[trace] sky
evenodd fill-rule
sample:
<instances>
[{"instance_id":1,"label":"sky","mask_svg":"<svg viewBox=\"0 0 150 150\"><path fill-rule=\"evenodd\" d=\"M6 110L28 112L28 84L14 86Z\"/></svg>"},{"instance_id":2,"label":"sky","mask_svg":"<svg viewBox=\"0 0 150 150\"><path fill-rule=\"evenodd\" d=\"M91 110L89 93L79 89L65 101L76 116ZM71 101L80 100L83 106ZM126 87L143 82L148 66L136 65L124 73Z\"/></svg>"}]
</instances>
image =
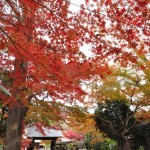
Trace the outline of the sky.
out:
<instances>
[{"instance_id":1,"label":"sky","mask_svg":"<svg viewBox=\"0 0 150 150\"><path fill-rule=\"evenodd\" d=\"M80 7L77 7L80 6L80 4L82 4L83 1L82 0L70 0L71 1L70 8L71 11L75 12L78 11L80 9ZM78 6L75 6L75 5L78 5ZM75 4L75 5L74 5Z\"/></svg>"}]
</instances>

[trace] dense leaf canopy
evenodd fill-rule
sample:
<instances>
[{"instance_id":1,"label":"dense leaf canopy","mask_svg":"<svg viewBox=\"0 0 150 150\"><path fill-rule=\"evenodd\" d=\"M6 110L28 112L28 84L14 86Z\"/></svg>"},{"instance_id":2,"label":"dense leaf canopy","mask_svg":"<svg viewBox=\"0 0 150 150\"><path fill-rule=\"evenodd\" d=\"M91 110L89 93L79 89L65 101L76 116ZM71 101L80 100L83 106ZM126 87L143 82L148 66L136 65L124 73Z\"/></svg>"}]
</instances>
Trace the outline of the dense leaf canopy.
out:
<instances>
[{"instance_id":1,"label":"dense leaf canopy","mask_svg":"<svg viewBox=\"0 0 150 150\"><path fill-rule=\"evenodd\" d=\"M85 100L83 95L87 94L81 87L83 81L91 80L91 78L96 77L104 79L107 75L112 73L112 70L108 67L110 62L126 67L136 64L138 64L139 69L147 76L146 88L143 88L145 97L138 104L147 105L146 98L149 97L149 89L148 85L149 81L149 74L147 74L149 66L149 37L150 33L149 18L149 1L145 0L127 0L123 1L115 0L92 0L94 1L87 0L83 1L83 4L79 6L79 11L73 13L70 9L70 5L75 5L71 1L65 0L4 0L0 2L0 77L1 83L5 88L9 90L12 95L9 97L0 91L1 101L4 106L9 103L9 108L16 108L29 107L31 104L36 105L36 101L41 100L46 100L50 101L50 105L48 105L49 112L56 115L55 119L66 118L66 116L61 112L67 108L61 105L67 104L70 105L74 104L76 105ZM80 46L89 45L93 56L88 59L80 50ZM35 111L35 107L30 106L30 108ZM56 110L53 109L56 105ZM41 105L39 102L37 106ZM132 89L133 92L135 85ZM142 90L142 85L140 87Z\"/></svg>"},{"instance_id":2,"label":"dense leaf canopy","mask_svg":"<svg viewBox=\"0 0 150 150\"><path fill-rule=\"evenodd\" d=\"M106 101L106 103L105 104L101 103L98 104L98 108L96 109L95 114L94 120L96 121L96 127L100 130L104 132L108 137L113 139L118 140L121 138L122 138L122 134L126 134L124 135L127 136L130 134L130 130L133 126L135 122L135 117L134 119L133 113L129 108L128 104L125 103L125 101L114 100L112 101ZM126 130L125 133L121 133L125 130ZM127 123L127 119L129 119L128 121ZM130 118L127 117L131 116L130 117Z\"/></svg>"}]
</instances>

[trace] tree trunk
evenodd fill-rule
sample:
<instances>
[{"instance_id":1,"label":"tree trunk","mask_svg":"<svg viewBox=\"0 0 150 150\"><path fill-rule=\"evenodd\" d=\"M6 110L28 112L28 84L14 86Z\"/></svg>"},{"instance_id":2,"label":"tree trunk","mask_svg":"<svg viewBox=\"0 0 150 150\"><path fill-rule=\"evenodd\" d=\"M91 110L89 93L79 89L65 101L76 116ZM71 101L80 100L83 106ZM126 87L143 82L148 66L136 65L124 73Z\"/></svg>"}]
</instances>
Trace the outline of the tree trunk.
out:
<instances>
[{"instance_id":1,"label":"tree trunk","mask_svg":"<svg viewBox=\"0 0 150 150\"><path fill-rule=\"evenodd\" d=\"M118 150L131 150L130 144L128 140L126 139L122 139L124 140L119 140L118 143Z\"/></svg>"},{"instance_id":2,"label":"tree trunk","mask_svg":"<svg viewBox=\"0 0 150 150\"><path fill-rule=\"evenodd\" d=\"M21 145L22 129L22 123L25 115L27 111L27 108L25 107L14 106L14 107L9 109L8 112L8 116L6 126L6 134L5 141L4 150L21 150Z\"/></svg>"}]
</instances>

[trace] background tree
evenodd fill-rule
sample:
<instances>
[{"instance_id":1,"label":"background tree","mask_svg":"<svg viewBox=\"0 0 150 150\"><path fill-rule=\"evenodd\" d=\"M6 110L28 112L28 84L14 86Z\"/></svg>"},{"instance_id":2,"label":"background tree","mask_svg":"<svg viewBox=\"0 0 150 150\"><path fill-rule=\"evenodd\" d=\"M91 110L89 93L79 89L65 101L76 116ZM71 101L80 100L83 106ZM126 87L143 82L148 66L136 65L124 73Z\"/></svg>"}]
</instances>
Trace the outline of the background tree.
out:
<instances>
[{"instance_id":1,"label":"background tree","mask_svg":"<svg viewBox=\"0 0 150 150\"><path fill-rule=\"evenodd\" d=\"M149 72L148 74L149 66L149 61L143 61L143 60L142 58L141 60L139 56L139 64L134 64L127 67L122 67L118 65L113 65L112 73L104 78L100 80L101 79L95 79L95 82L92 83L91 90L91 99L96 102L97 100L97 103L102 103L102 105L98 106L102 109L98 108L103 112L107 111L105 108L107 104L112 103L112 105L107 105L112 107L108 112L116 114L117 112L121 114L118 109L115 108L115 104L113 107L114 100L119 100L120 104L126 102L128 106L124 107L127 109L123 109L121 110L125 112L126 116L124 116L123 122L118 120L119 115L120 114L116 115L116 118L110 117L113 118L116 124L117 124L117 119L119 126L121 123L122 134L126 139L126 134L130 136L129 132L130 128L133 128L140 119L140 115L142 118L142 110L147 109L148 109L149 105L149 98L150 98L148 93L149 89ZM107 127L111 126L113 122L109 121L107 122L106 120L109 118L98 118L101 120L101 124L104 120L104 126L105 120ZM149 121L149 112L145 110L145 121ZM135 121L133 122L131 121L133 117L135 117ZM122 106L118 104L119 109ZM126 147L125 145L125 149L131 149ZM128 126L131 122L131 127ZM143 64L144 68L140 66L142 66ZM113 132L114 134L113 130L109 130ZM117 133L119 133L119 131L116 132ZM119 130L119 127L117 127L118 129ZM123 144L126 145L128 144Z\"/></svg>"},{"instance_id":2,"label":"background tree","mask_svg":"<svg viewBox=\"0 0 150 150\"><path fill-rule=\"evenodd\" d=\"M118 141L118 149L121 150L129 150L131 149L129 144L128 137L131 134L130 131L134 126L135 124L135 119L133 115L133 112L130 110L128 105L125 101L113 100L111 101L109 100L104 103L100 103L98 104L98 108L96 109L95 114L94 120L96 121L96 127L101 131L105 133L108 137L117 141ZM129 117L130 115L130 119Z\"/></svg>"}]
</instances>

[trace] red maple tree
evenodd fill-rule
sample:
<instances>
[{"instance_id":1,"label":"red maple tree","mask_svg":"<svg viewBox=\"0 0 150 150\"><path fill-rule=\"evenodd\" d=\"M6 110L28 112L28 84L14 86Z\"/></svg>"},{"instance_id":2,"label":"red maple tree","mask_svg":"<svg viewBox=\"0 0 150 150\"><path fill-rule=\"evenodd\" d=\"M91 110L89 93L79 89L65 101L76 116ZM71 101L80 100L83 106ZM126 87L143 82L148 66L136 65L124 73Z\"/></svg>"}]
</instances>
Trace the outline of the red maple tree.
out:
<instances>
[{"instance_id":1,"label":"red maple tree","mask_svg":"<svg viewBox=\"0 0 150 150\"><path fill-rule=\"evenodd\" d=\"M79 47L82 41L81 38L82 34L79 34L79 28L76 28L69 16L68 3L60 0L53 1L45 0L44 1L38 0L21 0L17 1L9 0L5 0L0 3L0 46L1 50L0 55L0 60L1 64L0 67L2 83L12 94L11 98L2 93L1 94L1 100L4 105L9 105L5 142L5 146L7 150L11 149L12 150L20 149L21 145L21 138L22 122L27 110L27 105L33 99L38 97L46 97L47 94L53 101L60 99L70 103L77 99L80 101L80 95L85 94L80 85L80 81L91 77L89 75L91 62L84 60L84 62L80 60L84 57L79 51Z\"/></svg>"},{"instance_id":2,"label":"red maple tree","mask_svg":"<svg viewBox=\"0 0 150 150\"><path fill-rule=\"evenodd\" d=\"M63 131L63 133L64 137L65 137L72 140L72 141L76 141L77 140L78 141L84 138L84 134L80 132L76 132L71 130L65 130L67 131Z\"/></svg>"},{"instance_id":3,"label":"red maple tree","mask_svg":"<svg viewBox=\"0 0 150 150\"><path fill-rule=\"evenodd\" d=\"M3 85L12 93L12 97L8 97L1 92L1 100L5 106L5 104L9 104L5 144L6 150L19 150L21 146L20 142L21 136L22 121L26 113L28 103L37 96L44 97L47 95L54 101L58 99L61 99L67 102L72 102L75 100L83 101L80 96L85 93L81 88L81 80L90 79L92 75L97 74L103 77L103 72L110 73L107 65L107 61L113 59L113 61L120 61L123 65L127 65L131 62L136 63L137 61L135 53L136 50L142 54L148 53L149 42L148 37L150 33L148 22L149 18L148 11L148 7L149 1L145 0L128 0L124 1L104 0L99 1L97 0L90 1L86 0L86 3L80 7L80 11L76 14L72 13L69 9L70 2L66 0L20 0L16 1L12 0L5 0L0 2L0 46L1 50L0 55L0 73ZM79 47L85 43L90 44L92 50L95 55L95 58L89 60L85 59L83 54L79 51Z\"/></svg>"},{"instance_id":4,"label":"red maple tree","mask_svg":"<svg viewBox=\"0 0 150 150\"><path fill-rule=\"evenodd\" d=\"M80 10L77 16L75 16L75 22L82 32L87 32L83 38L86 40L86 43L90 44L93 52L96 56L98 60L102 60L105 62L111 61L112 62L118 62L125 66L129 65L132 63L138 63L138 57L136 54L138 51L141 55L144 54L149 54L149 50L150 42L149 43L150 29L149 23L150 17L149 12L149 8L150 0L126 0L122 1L116 0L94 0L92 1L86 0L86 3L84 3L80 6Z\"/></svg>"}]
</instances>

